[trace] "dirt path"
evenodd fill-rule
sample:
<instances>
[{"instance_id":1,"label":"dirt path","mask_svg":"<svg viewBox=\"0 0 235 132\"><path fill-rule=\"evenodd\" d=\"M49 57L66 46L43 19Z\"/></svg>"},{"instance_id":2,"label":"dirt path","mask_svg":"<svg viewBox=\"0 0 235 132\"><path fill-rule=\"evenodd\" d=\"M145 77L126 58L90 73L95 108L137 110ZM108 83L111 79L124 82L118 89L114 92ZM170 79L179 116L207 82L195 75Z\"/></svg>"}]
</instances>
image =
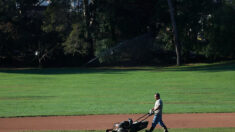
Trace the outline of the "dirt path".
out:
<instances>
[{"instance_id":1,"label":"dirt path","mask_svg":"<svg viewBox=\"0 0 235 132\"><path fill-rule=\"evenodd\" d=\"M129 118L136 119L143 115L133 115L103 115L81 116L66 116L44 117L35 117L13 118L0 118L0 132L5 132L25 130L104 130L112 127L113 123L114 123L126 120ZM235 127L235 113L210 113L206 114L163 114L163 120L169 128L198 128L221 127ZM147 118L150 122L149 127L153 117Z\"/></svg>"}]
</instances>

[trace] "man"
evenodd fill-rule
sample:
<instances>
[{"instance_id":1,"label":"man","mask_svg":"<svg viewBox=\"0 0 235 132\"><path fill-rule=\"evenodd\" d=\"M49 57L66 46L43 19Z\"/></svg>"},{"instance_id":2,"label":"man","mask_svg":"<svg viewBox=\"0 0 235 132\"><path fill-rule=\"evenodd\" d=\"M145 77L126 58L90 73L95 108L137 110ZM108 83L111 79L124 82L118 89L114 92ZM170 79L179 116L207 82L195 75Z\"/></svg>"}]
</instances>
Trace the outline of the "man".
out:
<instances>
[{"instance_id":1,"label":"man","mask_svg":"<svg viewBox=\"0 0 235 132\"><path fill-rule=\"evenodd\" d=\"M154 113L154 117L152 123L152 125L149 131L148 129L147 132L152 132L158 123L163 127L165 132L168 132L167 128L163 122L162 119L163 101L162 103L162 100L160 98L160 94L158 93L156 93L155 96L156 101L154 106L155 107L151 109Z\"/></svg>"}]
</instances>

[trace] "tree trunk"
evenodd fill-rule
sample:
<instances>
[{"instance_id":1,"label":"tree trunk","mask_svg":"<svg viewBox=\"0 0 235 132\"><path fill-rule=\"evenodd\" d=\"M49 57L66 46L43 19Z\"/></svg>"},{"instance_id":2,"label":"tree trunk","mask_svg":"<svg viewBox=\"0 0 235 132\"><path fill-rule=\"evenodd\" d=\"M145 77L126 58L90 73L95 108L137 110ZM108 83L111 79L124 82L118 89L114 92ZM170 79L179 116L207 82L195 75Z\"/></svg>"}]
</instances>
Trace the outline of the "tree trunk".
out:
<instances>
[{"instance_id":1,"label":"tree trunk","mask_svg":"<svg viewBox=\"0 0 235 132\"><path fill-rule=\"evenodd\" d=\"M166 0L168 1L168 5L170 10L170 15L173 28L174 38L174 42L176 53L177 59L176 61L178 66L182 65L181 64L181 46L179 41L178 34L177 30L176 23L174 15L174 9L172 3L172 1L170 0Z\"/></svg>"},{"instance_id":2,"label":"tree trunk","mask_svg":"<svg viewBox=\"0 0 235 132\"><path fill-rule=\"evenodd\" d=\"M89 52L88 50L89 54L89 58L93 58L94 56L94 44L93 39L91 33L91 22L90 24L91 20L91 16L90 13L91 13L89 9L89 0L83 0L83 10L84 16L86 23L85 21L86 25L87 35L87 40L90 45Z\"/></svg>"}]
</instances>

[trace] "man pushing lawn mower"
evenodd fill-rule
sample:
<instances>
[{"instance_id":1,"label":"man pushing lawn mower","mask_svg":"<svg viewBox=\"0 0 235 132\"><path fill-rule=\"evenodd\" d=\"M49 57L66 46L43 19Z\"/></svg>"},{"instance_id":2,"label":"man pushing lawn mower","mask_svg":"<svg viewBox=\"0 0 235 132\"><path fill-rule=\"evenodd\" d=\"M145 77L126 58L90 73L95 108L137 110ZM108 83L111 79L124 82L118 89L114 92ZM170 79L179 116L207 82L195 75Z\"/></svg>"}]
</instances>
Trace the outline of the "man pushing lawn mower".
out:
<instances>
[{"instance_id":1,"label":"man pushing lawn mower","mask_svg":"<svg viewBox=\"0 0 235 132\"><path fill-rule=\"evenodd\" d=\"M155 108L153 108L149 111L153 111L149 113L155 112L154 113L154 117L152 122L152 126L151 126L150 130L146 130L146 132L152 132L158 123L163 127L165 132L168 132L168 130L164 123L163 124L162 117L163 103L161 99L160 98L160 94L158 93L156 93L155 96L156 101L154 107Z\"/></svg>"},{"instance_id":2,"label":"man pushing lawn mower","mask_svg":"<svg viewBox=\"0 0 235 132\"><path fill-rule=\"evenodd\" d=\"M146 132L152 132L158 123L164 128L165 132L168 132L167 128L164 124L162 120L162 114L163 104L161 99L160 98L160 94L158 93L156 93L155 96L156 101L154 107L155 108L150 109L149 113L146 114L142 116L135 121L133 123L132 119L130 119L127 121L122 121L124 122L114 124L114 127L111 129L107 129L106 132L110 132L108 131L115 132L136 132L141 130L147 128L148 124L148 121L145 121L146 119L155 113L152 124L152 128L151 126L150 130L146 130Z\"/></svg>"}]
</instances>

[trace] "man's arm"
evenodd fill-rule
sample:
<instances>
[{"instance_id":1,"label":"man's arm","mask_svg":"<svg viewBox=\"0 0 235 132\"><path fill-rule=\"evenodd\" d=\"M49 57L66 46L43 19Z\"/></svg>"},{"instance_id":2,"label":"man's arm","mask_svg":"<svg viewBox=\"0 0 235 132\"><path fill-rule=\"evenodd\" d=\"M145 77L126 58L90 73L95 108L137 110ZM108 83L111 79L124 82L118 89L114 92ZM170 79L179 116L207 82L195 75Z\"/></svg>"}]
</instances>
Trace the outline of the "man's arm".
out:
<instances>
[{"instance_id":1,"label":"man's arm","mask_svg":"<svg viewBox=\"0 0 235 132\"><path fill-rule=\"evenodd\" d=\"M152 108L152 111L155 111L159 109L160 108L160 104L157 108Z\"/></svg>"},{"instance_id":2,"label":"man's arm","mask_svg":"<svg viewBox=\"0 0 235 132\"><path fill-rule=\"evenodd\" d=\"M158 101L160 100L156 101L154 107L153 106L152 111L156 111L156 110L160 109L161 105L160 101Z\"/></svg>"}]
</instances>

